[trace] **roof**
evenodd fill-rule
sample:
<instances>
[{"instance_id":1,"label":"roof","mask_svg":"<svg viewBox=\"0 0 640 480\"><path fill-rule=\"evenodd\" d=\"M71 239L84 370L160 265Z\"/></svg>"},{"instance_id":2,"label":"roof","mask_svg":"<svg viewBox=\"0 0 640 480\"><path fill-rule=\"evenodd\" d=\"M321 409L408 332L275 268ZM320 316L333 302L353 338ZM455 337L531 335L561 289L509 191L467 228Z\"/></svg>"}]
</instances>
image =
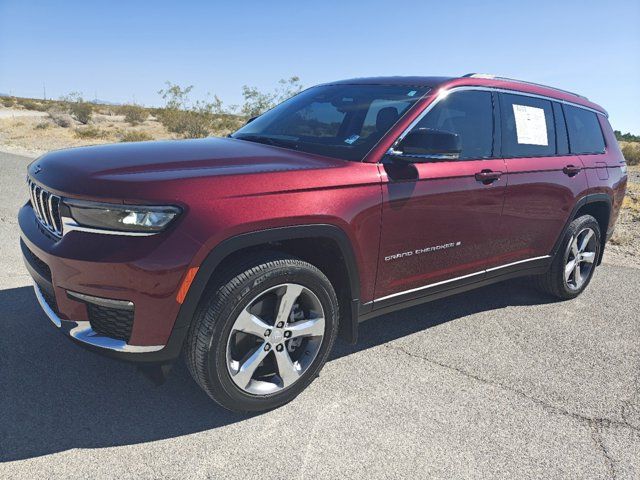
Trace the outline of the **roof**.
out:
<instances>
[{"instance_id":1,"label":"roof","mask_svg":"<svg viewBox=\"0 0 640 480\"><path fill-rule=\"evenodd\" d=\"M401 85L427 87L434 87L453 79L456 77L424 76L382 76L380 77L367 77L342 80L333 82L329 82L326 84L343 84L366 85Z\"/></svg>"},{"instance_id":2,"label":"roof","mask_svg":"<svg viewBox=\"0 0 640 480\"><path fill-rule=\"evenodd\" d=\"M388 76L356 78L326 83L332 84L377 85L402 85L435 88L439 87L448 88L463 86L481 86L493 88L498 88L548 97L570 103L581 105L603 113L607 115L606 111L600 106L590 101L585 97L575 93L553 87L525 81L484 74L469 74L459 77L427 76Z\"/></svg>"}]
</instances>

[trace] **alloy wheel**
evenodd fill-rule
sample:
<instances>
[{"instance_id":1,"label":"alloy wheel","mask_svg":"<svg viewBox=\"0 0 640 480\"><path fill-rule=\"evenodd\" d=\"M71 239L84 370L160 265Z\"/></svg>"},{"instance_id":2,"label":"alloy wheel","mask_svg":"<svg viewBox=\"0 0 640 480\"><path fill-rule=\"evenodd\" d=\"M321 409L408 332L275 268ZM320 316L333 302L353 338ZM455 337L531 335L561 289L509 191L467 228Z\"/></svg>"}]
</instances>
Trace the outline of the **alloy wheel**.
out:
<instances>
[{"instance_id":1,"label":"alloy wheel","mask_svg":"<svg viewBox=\"0 0 640 480\"><path fill-rule=\"evenodd\" d=\"M320 349L325 331L324 311L318 298L310 289L298 284L288 283L272 287L259 294L240 312L233 325L227 342L226 359L228 371L234 383L245 392L255 395L273 394L289 387L298 381L312 364Z\"/></svg>"},{"instance_id":2,"label":"alloy wheel","mask_svg":"<svg viewBox=\"0 0 640 480\"><path fill-rule=\"evenodd\" d=\"M593 269L597 251L596 236L594 230L590 228L584 228L576 235L570 241L565 257L565 263L564 276L565 282L569 289L574 290L579 290L589 278Z\"/></svg>"}]
</instances>

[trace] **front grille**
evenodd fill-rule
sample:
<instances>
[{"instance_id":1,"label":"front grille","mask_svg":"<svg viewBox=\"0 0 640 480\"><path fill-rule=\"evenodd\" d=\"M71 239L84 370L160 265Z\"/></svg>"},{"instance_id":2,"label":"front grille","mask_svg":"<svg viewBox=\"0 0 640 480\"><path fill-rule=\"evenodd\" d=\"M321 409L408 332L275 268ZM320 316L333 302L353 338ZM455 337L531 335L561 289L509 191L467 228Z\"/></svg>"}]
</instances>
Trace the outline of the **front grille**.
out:
<instances>
[{"instance_id":1,"label":"front grille","mask_svg":"<svg viewBox=\"0 0 640 480\"><path fill-rule=\"evenodd\" d=\"M51 271L48 265L31 251L21 239L20 243L23 255L28 263L44 278L51 283L52 279Z\"/></svg>"},{"instance_id":2,"label":"front grille","mask_svg":"<svg viewBox=\"0 0 640 480\"><path fill-rule=\"evenodd\" d=\"M27 179L28 183L30 195L31 204L38 220L46 229L58 236L62 236L62 224L60 214L60 197L51 193L37 185L31 179Z\"/></svg>"},{"instance_id":3,"label":"front grille","mask_svg":"<svg viewBox=\"0 0 640 480\"><path fill-rule=\"evenodd\" d=\"M86 303L89 320L92 328L98 334L108 337L128 342L130 338L133 324L134 312L132 309L120 309L107 307L90 303Z\"/></svg>"}]
</instances>

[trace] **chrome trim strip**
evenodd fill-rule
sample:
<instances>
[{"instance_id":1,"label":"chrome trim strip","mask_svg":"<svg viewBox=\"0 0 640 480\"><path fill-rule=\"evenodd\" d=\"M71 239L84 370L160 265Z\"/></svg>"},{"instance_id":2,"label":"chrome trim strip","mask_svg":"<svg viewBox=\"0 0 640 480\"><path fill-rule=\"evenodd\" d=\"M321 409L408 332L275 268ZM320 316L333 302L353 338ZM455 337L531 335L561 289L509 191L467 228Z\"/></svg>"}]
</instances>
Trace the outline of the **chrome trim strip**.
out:
<instances>
[{"instance_id":1,"label":"chrome trim strip","mask_svg":"<svg viewBox=\"0 0 640 480\"><path fill-rule=\"evenodd\" d=\"M36 296L41 307L52 322L65 333L82 343L95 347L125 353L146 353L158 351L164 348L164 345L142 346L130 345L123 341L99 335L91 327L90 322L86 321L73 321L60 319L47 304L42 295L38 286L34 282L34 288Z\"/></svg>"},{"instance_id":2,"label":"chrome trim strip","mask_svg":"<svg viewBox=\"0 0 640 480\"><path fill-rule=\"evenodd\" d=\"M43 217L45 224L48 228L51 228L52 221L51 221L48 210L48 192L41 188L40 193L40 204L42 209Z\"/></svg>"},{"instance_id":3,"label":"chrome trim strip","mask_svg":"<svg viewBox=\"0 0 640 480\"><path fill-rule=\"evenodd\" d=\"M486 270L482 270L482 271L458 277L452 279L446 280L423 286L399 292L375 299L374 302L377 302L389 299L398 296L412 293L418 291L427 289L442 285L467 278L473 277L479 275L484 274Z\"/></svg>"},{"instance_id":4,"label":"chrome trim strip","mask_svg":"<svg viewBox=\"0 0 640 480\"><path fill-rule=\"evenodd\" d=\"M60 197L37 185L28 177L27 182L29 190L31 205L34 211L34 215L41 225L49 232L58 237L62 237L62 232L58 220L54 215L54 202L57 202L58 210L60 205Z\"/></svg>"},{"instance_id":5,"label":"chrome trim strip","mask_svg":"<svg viewBox=\"0 0 640 480\"><path fill-rule=\"evenodd\" d=\"M512 266L520 264L543 259L552 257L549 255L545 255L510 263L496 267L494 267L477 272L427 285L391 294L383 297L374 299L374 303L377 302L387 300L399 296L412 293L418 291L429 289L438 286L483 274L495 271Z\"/></svg>"},{"instance_id":6,"label":"chrome trim strip","mask_svg":"<svg viewBox=\"0 0 640 480\"><path fill-rule=\"evenodd\" d=\"M47 209L48 207L49 216L51 220L51 225L53 229L57 231L56 222L53 215L53 199L54 195L50 194L49 193Z\"/></svg>"},{"instance_id":7,"label":"chrome trim strip","mask_svg":"<svg viewBox=\"0 0 640 480\"><path fill-rule=\"evenodd\" d=\"M45 313L55 326L59 328L62 327L61 320L49 306L45 300L39 288L35 282L34 285L34 289L36 297L41 307Z\"/></svg>"},{"instance_id":8,"label":"chrome trim strip","mask_svg":"<svg viewBox=\"0 0 640 480\"><path fill-rule=\"evenodd\" d=\"M67 290L67 295L75 298L81 301L90 303L109 308L112 308L124 310L134 310L134 303L130 301L122 300L118 300L92 296L73 291Z\"/></svg>"},{"instance_id":9,"label":"chrome trim strip","mask_svg":"<svg viewBox=\"0 0 640 480\"><path fill-rule=\"evenodd\" d=\"M73 231L111 235L131 236L140 237L155 235L163 231L145 232L133 232L109 230L87 227L79 225L73 218L61 216L61 220L63 225L63 235Z\"/></svg>"},{"instance_id":10,"label":"chrome trim strip","mask_svg":"<svg viewBox=\"0 0 640 480\"><path fill-rule=\"evenodd\" d=\"M568 101L547 96L496 87L472 86L460 86L447 89L441 89L438 93L436 97L397 138L393 144L394 146L401 140L421 121L424 116L442 100L453 92L471 90L495 92L538 98L556 102L580 108L608 117L608 115L602 112L583 105ZM387 153L392 155L393 146L392 146Z\"/></svg>"},{"instance_id":11,"label":"chrome trim strip","mask_svg":"<svg viewBox=\"0 0 640 480\"><path fill-rule=\"evenodd\" d=\"M510 263L496 267L491 267L493 268L486 269L486 272L490 272L498 270L512 266L528 262L545 259L552 257L549 255L543 255L545 256L541 256L523 260L518 261Z\"/></svg>"}]
</instances>

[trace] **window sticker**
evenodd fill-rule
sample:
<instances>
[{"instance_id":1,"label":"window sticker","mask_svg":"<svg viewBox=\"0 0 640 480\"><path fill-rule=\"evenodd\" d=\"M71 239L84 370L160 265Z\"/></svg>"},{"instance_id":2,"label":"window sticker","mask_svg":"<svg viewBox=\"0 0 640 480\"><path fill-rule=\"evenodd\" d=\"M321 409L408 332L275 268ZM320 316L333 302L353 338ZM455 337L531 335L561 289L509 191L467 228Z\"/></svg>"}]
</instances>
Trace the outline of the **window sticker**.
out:
<instances>
[{"instance_id":1,"label":"window sticker","mask_svg":"<svg viewBox=\"0 0 640 480\"><path fill-rule=\"evenodd\" d=\"M359 135L355 134L352 135L344 140L344 142L350 145L357 141L360 137Z\"/></svg>"},{"instance_id":2,"label":"window sticker","mask_svg":"<svg viewBox=\"0 0 640 480\"><path fill-rule=\"evenodd\" d=\"M548 146L548 139L544 109L524 105L512 104L513 108L516 126L517 140L517 144L524 144Z\"/></svg>"},{"instance_id":3,"label":"window sticker","mask_svg":"<svg viewBox=\"0 0 640 480\"><path fill-rule=\"evenodd\" d=\"M413 97L411 96L413 96L418 92L414 90L413 90L409 92L408 91L407 96Z\"/></svg>"}]
</instances>

